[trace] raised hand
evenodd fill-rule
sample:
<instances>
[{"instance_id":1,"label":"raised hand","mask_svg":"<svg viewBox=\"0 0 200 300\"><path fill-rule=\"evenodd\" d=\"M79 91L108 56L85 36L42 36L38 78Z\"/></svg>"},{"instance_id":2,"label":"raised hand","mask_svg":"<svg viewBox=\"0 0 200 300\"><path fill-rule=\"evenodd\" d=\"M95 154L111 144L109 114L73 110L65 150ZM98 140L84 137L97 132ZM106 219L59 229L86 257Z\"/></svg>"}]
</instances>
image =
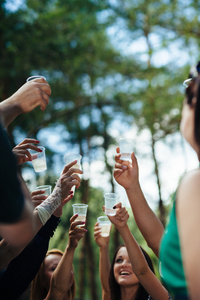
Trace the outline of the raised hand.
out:
<instances>
[{"instance_id":1,"label":"raised hand","mask_svg":"<svg viewBox=\"0 0 200 300\"><path fill-rule=\"evenodd\" d=\"M27 113L31 111L38 106L40 106L41 110L44 111L49 102L49 97L51 94L51 89L49 85L45 79L43 78L37 78L26 83L19 89L9 98L13 103L19 111L19 113Z\"/></svg>"},{"instance_id":2,"label":"raised hand","mask_svg":"<svg viewBox=\"0 0 200 300\"><path fill-rule=\"evenodd\" d=\"M125 207L122 207L122 206L121 202L120 202L115 205L116 211L116 215L114 216L109 216L108 214L108 217L113 224L114 224L117 229L121 229L127 225L127 222L129 218L129 215Z\"/></svg>"},{"instance_id":3,"label":"raised hand","mask_svg":"<svg viewBox=\"0 0 200 300\"><path fill-rule=\"evenodd\" d=\"M34 207L36 207L44 201L48 196L43 194L46 192L43 190L35 190L37 191L33 191L31 194L32 204L33 202Z\"/></svg>"},{"instance_id":4,"label":"raised hand","mask_svg":"<svg viewBox=\"0 0 200 300\"><path fill-rule=\"evenodd\" d=\"M88 231L83 227L77 227L86 223L81 221L76 221L76 219L78 216L78 214L75 214L77 215L73 215L70 219L70 223L71 223L69 230L69 247L74 248L76 248L78 246L78 242L79 242L81 238L83 238L85 234Z\"/></svg>"},{"instance_id":5,"label":"raised hand","mask_svg":"<svg viewBox=\"0 0 200 300\"><path fill-rule=\"evenodd\" d=\"M131 163L128 161L124 161L120 159L121 156L119 147L117 147L116 150L117 154L115 156L115 162L116 160L115 168L113 173L114 177L117 182L118 183L126 189L130 188L133 184L139 184L139 172L137 160L133 152L131 155L132 163Z\"/></svg>"},{"instance_id":6,"label":"raised hand","mask_svg":"<svg viewBox=\"0 0 200 300\"><path fill-rule=\"evenodd\" d=\"M100 248L104 248L108 246L110 238L110 236L106 237L102 237L101 234L101 228L99 227L99 223L97 222L94 227L94 237L95 241Z\"/></svg>"},{"instance_id":7,"label":"raised hand","mask_svg":"<svg viewBox=\"0 0 200 300\"><path fill-rule=\"evenodd\" d=\"M12 149L13 152L17 159L17 161L18 165L19 165L28 161L31 161L31 155L28 149L30 149L34 150L38 152L41 152L41 149L34 145L32 144L37 144L40 142L34 139L26 138L20 143Z\"/></svg>"},{"instance_id":8,"label":"raised hand","mask_svg":"<svg viewBox=\"0 0 200 300\"><path fill-rule=\"evenodd\" d=\"M72 187L73 186L75 185L77 189L80 187L80 183L81 179L78 175L79 174L83 174L82 170L81 170L77 168L73 168L73 164L74 166L77 162L76 160L66 165L63 170L62 174L60 178L62 193L62 201L66 200L65 199L69 194Z\"/></svg>"}]
</instances>

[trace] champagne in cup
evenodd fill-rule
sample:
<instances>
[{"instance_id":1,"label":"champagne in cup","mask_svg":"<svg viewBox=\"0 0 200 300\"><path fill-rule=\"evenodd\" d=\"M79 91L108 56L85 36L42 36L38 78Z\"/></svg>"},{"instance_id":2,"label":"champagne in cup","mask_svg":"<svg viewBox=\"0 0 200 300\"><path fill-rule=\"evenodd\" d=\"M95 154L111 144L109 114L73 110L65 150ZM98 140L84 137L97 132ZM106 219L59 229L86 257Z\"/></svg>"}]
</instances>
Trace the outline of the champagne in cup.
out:
<instances>
[{"instance_id":1,"label":"champagne in cup","mask_svg":"<svg viewBox=\"0 0 200 300\"><path fill-rule=\"evenodd\" d=\"M99 223L99 227L101 228L101 236L104 237L108 237L110 234L111 223L107 216L101 216L97 218L97 222Z\"/></svg>"},{"instance_id":2,"label":"champagne in cup","mask_svg":"<svg viewBox=\"0 0 200 300\"><path fill-rule=\"evenodd\" d=\"M77 160L77 163L71 167L81 169L81 162L82 156L78 154L71 153L67 153L64 157L65 164L69 164L70 163L73 161ZM71 190L71 192L72 190L74 194L75 190L75 185L74 185ZM79 175L78 173L79 177L81 177L80 173Z\"/></svg>"},{"instance_id":3,"label":"champagne in cup","mask_svg":"<svg viewBox=\"0 0 200 300\"><path fill-rule=\"evenodd\" d=\"M134 140L132 139L124 138L120 138L119 140L119 144L121 156L121 159L127 161L131 161L131 154L133 151L134 144Z\"/></svg>"},{"instance_id":4,"label":"champagne in cup","mask_svg":"<svg viewBox=\"0 0 200 300\"><path fill-rule=\"evenodd\" d=\"M46 170L47 168L45 152L45 148L41 146L39 146L37 147L43 151L39 152L38 152L34 150L29 150L30 153L32 157L32 162L35 172L42 172Z\"/></svg>"},{"instance_id":5,"label":"champagne in cup","mask_svg":"<svg viewBox=\"0 0 200 300\"><path fill-rule=\"evenodd\" d=\"M73 213L74 215L77 214L78 214L78 215L75 221L79 221L86 222L86 218L88 205L87 204L77 203L72 205L73 209ZM86 224L83 224L79 225L79 227L84 227L85 225Z\"/></svg>"},{"instance_id":6,"label":"champagne in cup","mask_svg":"<svg viewBox=\"0 0 200 300\"><path fill-rule=\"evenodd\" d=\"M116 214L116 210L112 208L114 207L113 206L119 202L119 195L115 193L106 193L104 194L105 204L105 214L107 215L114 216Z\"/></svg>"}]
</instances>

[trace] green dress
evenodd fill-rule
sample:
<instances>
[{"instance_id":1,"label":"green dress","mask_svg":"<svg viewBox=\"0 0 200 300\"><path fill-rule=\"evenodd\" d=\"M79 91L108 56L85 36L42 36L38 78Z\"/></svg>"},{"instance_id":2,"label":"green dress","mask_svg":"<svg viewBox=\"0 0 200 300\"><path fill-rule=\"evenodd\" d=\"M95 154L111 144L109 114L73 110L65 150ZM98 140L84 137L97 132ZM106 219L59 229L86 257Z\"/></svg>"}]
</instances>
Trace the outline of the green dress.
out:
<instances>
[{"instance_id":1,"label":"green dress","mask_svg":"<svg viewBox=\"0 0 200 300\"><path fill-rule=\"evenodd\" d=\"M178 229L176 217L176 211L175 200L174 202L169 221L162 239L160 249L160 273L163 283L172 295L182 295L187 296L188 294L187 285L183 268L181 252L180 245Z\"/></svg>"}]
</instances>

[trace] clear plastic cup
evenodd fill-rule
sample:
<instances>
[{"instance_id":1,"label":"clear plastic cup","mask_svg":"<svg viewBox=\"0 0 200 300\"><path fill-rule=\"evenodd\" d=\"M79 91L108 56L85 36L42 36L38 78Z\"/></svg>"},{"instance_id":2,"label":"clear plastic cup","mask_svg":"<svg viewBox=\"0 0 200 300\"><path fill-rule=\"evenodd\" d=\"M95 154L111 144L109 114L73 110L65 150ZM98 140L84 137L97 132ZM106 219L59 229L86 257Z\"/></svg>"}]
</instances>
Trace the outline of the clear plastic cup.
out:
<instances>
[{"instance_id":1,"label":"clear plastic cup","mask_svg":"<svg viewBox=\"0 0 200 300\"><path fill-rule=\"evenodd\" d=\"M78 154L72 153L68 153L64 156L64 160L65 164L68 164L72 162L73 161L77 160L77 162L74 166L73 164L73 168L77 168L81 170L81 162L82 156ZM75 185L74 185L71 190L71 192L72 190L74 194L75 190ZM81 174L79 174L78 175L81 179Z\"/></svg>"},{"instance_id":2,"label":"clear plastic cup","mask_svg":"<svg viewBox=\"0 0 200 300\"><path fill-rule=\"evenodd\" d=\"M104 237L108 237L110 234L111 223L107 216L101 216L97 218L97 222L99 223L99 227L101 228L101 236Z\"/></svg>"},{"instance_id":3,"label":"clear plastic cup","mask_svg":"<svg viewBox=\"0 0 200 300\"><path fill-rule=\"evenodd\" d=\"M26 79L26 82L39 78L44 78L46 81L46 78L44 76L40 75L33 75L35 76L31 76Z\"/></svg>"},{"instance_id":4,"label":"clear plastic cup","mask_svg":"<svg viewBox=\"0 0 200 300\"><path fill-rule=\"evenodd\" d=\"M73 214L75 214L73 215L78 214L78 218L77 216L76 221L79 221L86 222L87 210L88 206L87 204L77 203L76 204L72 204L73 210ZM79 227L83 226L82 227L86 225L84 224L82 225L79 225Z\"/></svg>"},{"instance_id":5,"label":"clear plastic cup","mask_svg":"<svg viewBox=\"0 0 200 300\"><path fill-rule=\"evenodd\" d=\"M49 196L50 195L52 190L52 186L50 185L41 185L43 186L38 186L33 190L35 191L40 190L44 190L45 192L45 193L41 195Z\"/></svg>"},{"instance_id":6,"label":"clear plastic cup","mask_svg":"<svg viewBox=\"0 0 200 300\"><path fill-rule=\"evenodd\" d=\"M42 152L38 152L34 150L29 150L30 153L32 157L32 162L35 172L42 172L46 170L47 169L46 158L45 152L45 148L41 146L37 146L42 150Z\"/></svg>"},{"instance_id":7,"label":"clear plastic cup","mask_svg":"<svg viewBox=\"0 0 200 300\"><path fill-rule=\"evenodd\" d=\"M119 202L119 198L120 198L118 194L114 193L106 193L104 194L105 204L105 214L107 215L114 216L116 214L116 210L112 208L114 207L113 206Z\"/></svg>"},{"instance_id":8,"label":"clear plastic cup","mask_svg":"<svg viewBox=\"0 0 200 300\"><path fill-rule=\"evenodd\" d=\"M124 138L120 138L119 140L119 144L121 156L121 159L127 161L131 161L131 153L133 152L134 146L134 140L132 139Z\"/></svg>"}]
</instances>

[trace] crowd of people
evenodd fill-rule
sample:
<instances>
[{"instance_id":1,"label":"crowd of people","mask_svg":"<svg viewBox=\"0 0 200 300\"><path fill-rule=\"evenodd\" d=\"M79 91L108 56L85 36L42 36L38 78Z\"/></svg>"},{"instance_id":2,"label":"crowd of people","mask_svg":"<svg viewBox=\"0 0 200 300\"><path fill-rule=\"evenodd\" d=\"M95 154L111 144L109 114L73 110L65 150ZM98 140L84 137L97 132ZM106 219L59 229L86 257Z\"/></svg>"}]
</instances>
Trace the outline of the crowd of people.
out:
<instances>
[{"instance_id":1,"label":"crowd of people","mask_svg":"<svg viewBox=\"0 0 200 300\"><path fill-rule=\"evenodd\" d=\"M84 236L87 231L84 222L77 220L78 215L73 215L70 220L70 225L67 245L64 253L58 249L49 249L49 242L59 224L63 210L63 206L73 198L72 186L79 188L81 181L80 176L83 172L75 166L77 161L66 164L49 197L45 196L41 190L30 193L16 166L32 159L29 150L41 151L38 147L39 141L27 138L18 145L12 149L6 131L9 124L20 114L28 113L40 105L41 110L45 110L48 104L52 89L44 78L37 78L24 84L15 94L0 103L0 183L1 187L0 216L0 300L18 299L31 284L30 300L62 300L75 299L76 293L73 264L74 254L79 242ZM109 241L110 237L103 237L98 222L94 227L94 239L99 248L99 272L102 289L102 300L166 300L170 299L181 300L200 300L200 270L199 257L200 245L198 229L200 206L200 169L198 168L184 175L175 193L173 206L166 230L149 205L143 194L139 180L139 170L137 160L133 152L131 156L131 162L122 160L119 147L117 147L113 175L117 183L125 189L136 223L148 245L159 259L160 281L155 274L153 264L148 254L136 241L129 228L127 223L129 216L125 207L119 202L113 207L116 211L115 216L108 216L111 222L119 233L124 244L120 245L112 255L113 259L110 263ZM187 86L183 105L180 129L183 136L196 153L200 162L200 62L185 81Z\"/></svg>"}]
</instances>

